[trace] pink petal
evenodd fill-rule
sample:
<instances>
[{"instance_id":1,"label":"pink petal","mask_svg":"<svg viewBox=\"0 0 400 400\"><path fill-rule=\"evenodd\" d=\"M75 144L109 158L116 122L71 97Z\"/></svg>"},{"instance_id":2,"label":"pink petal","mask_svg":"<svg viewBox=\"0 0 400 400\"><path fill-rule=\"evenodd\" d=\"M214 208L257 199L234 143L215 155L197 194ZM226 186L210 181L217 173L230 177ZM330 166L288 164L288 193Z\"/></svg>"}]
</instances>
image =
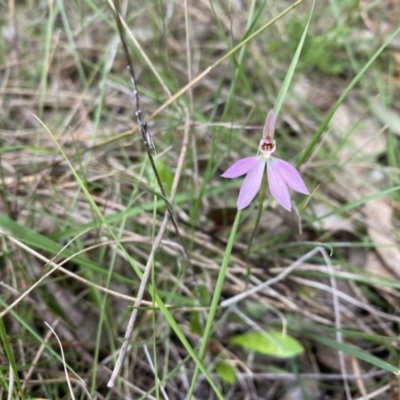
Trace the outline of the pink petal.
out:
<instances>
[{"instance_id":1,"label":"pink petal","mask_svg":"<svg viewBox=\"0 0 400 400\"><path fill-rule=\"evenodd\" d=\"M289 187L298 192L304 194L309 195L309 192L304 182L296 168L289 163L283 160L273 157L272 157L275 167L279 174L283 180Z\"/></svg>"},{"instance_id":2,"label":"pink petal","mask_svg":"<svg viewBox=\"0 0 400 400\"><path fill-rule=\"evenodd\" d=\"M235 178L243 175L249 172L254 166L260 158L261 157L246 157L248 158L244 158L237 161L222 174L221 176L225 178Z\"/></svg>"},{"instance_id":3,"label":"pink petal","mask_svg":"<svg viewBox=\"0 0 400 400\"><path fill-rule=\"evenodd\" d=\"M273 197L277 200L279 204L287 210L291 212L291 202L289 192L286 184L283 178L281 177L279 169L279 163L276 162L277 159L271 157L271 159L267 160L267 172L269 187L271 193Z\"/></svg>"},{"instance_id":4,"label":"pink petal","mask_svg":"<svg viewBox=\"0 0 400 400\"><path fill-rule=\"evenodd\" d=\"M264 140L268 138L272 141L274 136L275 128L275 116L273 110L270 110L267 115L265 124L263 130L263 138Z\"/></svg>"},{"instance_id":5,"label":"pink petal","mask_svg":"<svg viewBox=\"0 0 400 400\"><path fill-rule=\"evenodd\" d=\"M242 209L248 206L254 198L259 191L264 173L266 160L258 157L258 161L248 173L245 178L241 187L238 199L237 204L238 209Z\"/></svg>"}]
</instances>

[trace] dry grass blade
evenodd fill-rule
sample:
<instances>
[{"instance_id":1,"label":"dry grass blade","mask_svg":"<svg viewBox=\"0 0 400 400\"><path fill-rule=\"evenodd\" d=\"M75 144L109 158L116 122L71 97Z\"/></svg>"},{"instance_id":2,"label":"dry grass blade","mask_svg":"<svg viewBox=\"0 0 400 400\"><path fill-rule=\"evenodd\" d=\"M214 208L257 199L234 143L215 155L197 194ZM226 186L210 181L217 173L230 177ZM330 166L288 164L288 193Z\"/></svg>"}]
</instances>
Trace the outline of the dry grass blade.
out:
<instances>
[{"instance_id":1,"label":"dry grass blade","mask_svg":"<svg viewBox=\"0 0 400 400\"><path fill-rule=\"evenodd\" d=\"M65 375L69 390L70 390L70 394L72 399L75 400L75 397L74 392L72 388L68 373L65 359L64 354L63 348L61 342L53 328L45 321L44 323L46 324L51 331L55 337L59 345L60 350L64 368ZM85 385L86 384L82 381L83 384Z\"/></svg>"}]
</instances>

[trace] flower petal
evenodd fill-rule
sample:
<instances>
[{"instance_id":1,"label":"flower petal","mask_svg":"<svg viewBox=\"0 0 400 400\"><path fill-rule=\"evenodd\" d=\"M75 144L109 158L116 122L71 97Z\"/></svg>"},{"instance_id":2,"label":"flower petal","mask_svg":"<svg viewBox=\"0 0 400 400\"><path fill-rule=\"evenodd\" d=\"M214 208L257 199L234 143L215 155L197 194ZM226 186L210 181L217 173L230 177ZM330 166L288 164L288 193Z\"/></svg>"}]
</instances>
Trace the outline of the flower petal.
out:
<instances>
[{"instance_id":1,"label":"flower petal","mask_svg":"<svg viewBox=\"0 0 400 400\"><path fill-rule=\"evenodd\" d=\"M254 166L260 158L261 157L256 157L252 156L254 157L249 157L241 159L237 161L222 174L221 176L225 178L235 178L243 175L249 172Z\"/></svg>"},{"instance_id":2,"label":"flower petal","mask_svg":"<svg viewBox=\"0 0 400 400\"><path fill-rule=\"evenodd\" d=\"M258 158L258 161L248 173L245 178L241 187L238 199L237 204L238 209L242 209L248 206L254 198L258 192L260 188L265 169L265 159L261 157L262 158Z\"/></svg>"},{"instance_id":3,"label":"flower petal","mask_svg":"<svg viewBox=\"0 0 400 400\"><path fill-rule=\"evenodd\" d=\"M275 129L275 116L273 110L270 110L267 115L265 124L263 130L263 138L265 142L265 139L269 138L272 143L274 135Z\"/></svg>"},{"instance_id":4,"label":"flower petal","mask_svg":"<svg viewBox=\"0 0 400 400\"><path fill-rule=\"evenodd\" d=\"M276 162L277 158L271 157L267 162L267 172L269 187L271 193L273 197L277 200L279 204L287 210L291 212L291 202L289 192L286 184L284 180L281 176L279 172L279 163Z\"/></svg>"},{"instance_id":5,"label":"flower petal","mask_svg":"<svg viewBox=\"0 0 400 400\"><path fill-rule=\"evenodd\" d=\"M310 194L304 182L296 168L289 163L283 160L273 157L273 162L281 177L288 186L294 190L300 193L308 195Z\"/></svg>"}]
</instances>

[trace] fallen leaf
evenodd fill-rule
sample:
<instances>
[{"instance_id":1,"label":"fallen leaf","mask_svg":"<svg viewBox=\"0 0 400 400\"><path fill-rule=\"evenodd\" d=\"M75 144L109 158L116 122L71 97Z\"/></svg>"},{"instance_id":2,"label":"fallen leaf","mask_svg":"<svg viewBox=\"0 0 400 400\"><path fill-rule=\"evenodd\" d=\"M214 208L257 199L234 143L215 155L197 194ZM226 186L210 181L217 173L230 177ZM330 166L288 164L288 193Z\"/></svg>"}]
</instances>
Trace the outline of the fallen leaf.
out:
<instances>
[{"instance_id":1,"label":"fallen leaf","mask_svg":"<svg viewBox=\"0 0 400 400\"><path fill-rule=\"evenodd\" d=\"M377 254L382 260L385 266L398 278L400 278L400 254L399 243L397 243L395 235L393 234L394 230L392 221L393 219L393 212L392 208L386 200L382 198L375 199L365 204L363 211L367 221L367 232L372 242L374 243Z\"/></svg>"},{"instance_id":2,"label":"fallen leaf","mask_svg":"<svg viewBox=\"0 0 400 400\"><path fill-rule=\"evenodd\" d=\"M375 116L380 120L382 124L387 124L390 130L395 134L400 135L400 118L397 112L387 108L379 101L375 101L372 106L372 110Z\"/></svg>"},{"instance_id":3,"label":"fallen leaf","mask_svg":"<svg viewBox=\"0 0 400 400\"><path fill-rule=\"evenodd\" d=\"M355 161L375 160L380 154L386 150L386 141L384 136L379 133L382 126L378 126L373 118L361 107L355 101L349 101L339 106L331 120L330 127L335 133L336 138L341 141L345 141L346 146L342 146L337 156L339 160L346 162L350 158Z\"/></svg>"},{"instance_id":4,"label":"fallen leaf","mask_svg":"<svg viewBox=\"0 0 400 400\"><path fill-rule=\"evenodd\" d=\"M330 213L332 209L326 205L322 203L318 203L314 205L314 211L319 220L313 223L314 227L317 229L321 229L328 231L332 233L342 231L353 233L355 232L351 220L343 218L340 214L333 214L323 218L319 219L321 217Z\"/></svg>"},{"instance_id":5,"label":"fallen leaf","mask_svg":"<svg viewBox=\"0 0 400 400\"><path fill-rule=\"evenodd\" d=\"M396 279L395 275L388 269L386 268L385 267L381 259L374 252L370 252L369 254L368 252L367 258L365 264L365 269L372 274L377 275L390 280Z\"/></svg>"}]
</instances>

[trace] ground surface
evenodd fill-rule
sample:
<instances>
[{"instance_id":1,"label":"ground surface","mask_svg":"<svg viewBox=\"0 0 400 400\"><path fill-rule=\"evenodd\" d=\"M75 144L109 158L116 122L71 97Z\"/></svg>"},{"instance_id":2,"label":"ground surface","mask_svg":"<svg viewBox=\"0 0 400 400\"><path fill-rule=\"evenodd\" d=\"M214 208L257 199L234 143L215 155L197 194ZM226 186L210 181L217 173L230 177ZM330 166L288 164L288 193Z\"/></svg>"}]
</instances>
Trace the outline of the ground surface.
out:
<instances>
[{"instance_id":1,"label":"ground surface","mask_svg":"<svg viewBox=\"0 0 400 400\"><path fill-rule=\"evenodd\" d=\"M127 42L137 80L143 114L154 139L156 167L179 230L162 224L168 213L137 126L127 65L113 11L107 1L0 1L0 157L1 301L0 399L141 399L186 399L193 390L195 399L398 399L396 371L399 364L400 278L399 222L400 34L391 39L400 25L400 11L396 1L317 1L303 48L292 73L290 67L310 15L312 2L304 0L270 25L292 3L268 1L164 1L124 2L121 6ZM224 179L219 176L236 160L256 154L266 114L278 101L282 100L275 136L278 156L297 166L312 196L292 194L293 210L289 214L272 199L268 188L237 216L236 201L242 179ZM152 267L122 369L112 389L107 386L124 336L146 265ZM231 298L274 278L269 284L237 301ZM284 77L292 78L282 98ZM163 239L152 259L158 237ZM223 282L217 277L227 267ZM174 96L189 83L180 96Z\"/></svg>"}]
</instances>

